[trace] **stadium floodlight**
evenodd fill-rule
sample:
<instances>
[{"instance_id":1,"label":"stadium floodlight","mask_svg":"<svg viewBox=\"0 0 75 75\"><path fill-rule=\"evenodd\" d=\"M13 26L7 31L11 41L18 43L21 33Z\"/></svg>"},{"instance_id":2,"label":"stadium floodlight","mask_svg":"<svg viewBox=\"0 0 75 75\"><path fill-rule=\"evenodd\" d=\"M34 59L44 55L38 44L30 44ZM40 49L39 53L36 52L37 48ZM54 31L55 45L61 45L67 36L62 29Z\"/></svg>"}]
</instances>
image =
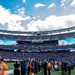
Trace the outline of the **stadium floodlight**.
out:
<instances>
[{"instance_id":1,"label":"stadium floodlight","mask_svg":"<svg viewBox=\"0 0 75 75\"><path fill-rule=\"evenodd\" d=\"M70 50L70 52L75 52L75 50Z\"/></svg>"}]
</instances>

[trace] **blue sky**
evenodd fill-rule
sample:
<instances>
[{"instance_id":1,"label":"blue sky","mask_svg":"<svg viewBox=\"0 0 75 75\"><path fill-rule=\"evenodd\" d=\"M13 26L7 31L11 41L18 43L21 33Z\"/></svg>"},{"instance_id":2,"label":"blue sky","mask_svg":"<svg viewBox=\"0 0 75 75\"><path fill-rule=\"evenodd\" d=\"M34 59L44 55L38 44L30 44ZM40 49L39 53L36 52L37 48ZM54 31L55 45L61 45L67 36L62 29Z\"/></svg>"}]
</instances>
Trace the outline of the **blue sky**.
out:
<instances>
[{"instance_id":1,"label":"blue sky","mask_svg":"<svg viewBox=\"0 0 75 75\"><path fill-rule=\"evenodd\" d=\"M3 0L5 1L1 0L0 1L0 3L4 8L9 9L10 9L12 14L15 14L15 10L16 11L20 8L24 7L26 11L25 10L26 14L27 15L34 15L32 16L36 15L32 13L34 13L35 10L35 12L40 11L41 14L42 11L43 10L45 12L47 7L52 3L56 3L58 7L59 5L60 7L60 4L61 0L26 0L26 2L23 2L23 0L15 0L17 1L13 0ZM42 7L44 6L39 6L37 10L34 6L34 5L38 3L40 3L46 6L45 7L44 10ZM35 14L38 15L38 13ZM41 11L40 9L41 9L42 9ZM28 13L29 13L30 14L28 14Z\"/></svg>"},{"instance_id":2,"label":"blue sky","mask_svg":"<svg viewBox=\"0 0 75 75\"><path fill-rule=\"evenodd\" d=\"M75 26L75 0L0 0L0 29L11 30L17 31L15 30L22 31L32 31L47 30L52 30L56 29L65 28L73 26Z\"/></svg>"}]
</instances>

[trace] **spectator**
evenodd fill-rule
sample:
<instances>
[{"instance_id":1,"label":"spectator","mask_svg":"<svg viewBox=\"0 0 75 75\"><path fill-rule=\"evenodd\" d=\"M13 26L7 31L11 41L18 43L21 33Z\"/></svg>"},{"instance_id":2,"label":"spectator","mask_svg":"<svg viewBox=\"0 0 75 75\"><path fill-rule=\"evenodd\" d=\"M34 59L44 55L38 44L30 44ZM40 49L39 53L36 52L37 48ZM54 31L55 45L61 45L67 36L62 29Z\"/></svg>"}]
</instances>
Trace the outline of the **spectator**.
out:
<instances>
[{"instance_id":1,"label":"spectator","mask_svg":"<svg viewBox=\"0 0 75 75\"><path fill-rule=\"evenodd\" d=\"M24 59L22 60L21 69L21 75L26 75L26 71L27 67L26 60Z\"/></svg>"},{"instance_id":2,"label":"spectator","mask_svg":"<svg viewBox=\"0 0 75 75\"><path fill-rule=\"evenodd\" d=\"M64 75L64 62L61 62L61 71L62 75Z\"/></svg>"},{"instance_id":3,"label":"spectator","mask_svg":"<svg viewBox=\"0 0 75 75\"><path fill-rule=\"evenodd\" d=\"M19 67L20 65L17 60L14 65L14 75L20 75L20 72Z\"/></svg>"},{"instance_id":4,"label":"spectator","mask_svg":"<svg viewBox=\"0 0 75 75\"><path fill-rule=\"evenodd\" d=\"M28 62L28 67L27 71L28 69L27 75L31 74L30 73L31 68L32 69L31 61L29 59Z\"/></svg>"},{"instance_id":5,"label":"spectator","mask_svg":"<svg viewBox=\"0 0 75 75\"><path fill-rule=\"evenodd\" d=\"M47 64L48 71L48 75L51 75L50 68L51 70L51 64L49 60Z\"/></svg>"},{"instance_id":6,"label":"spectator","mask_svg":"<svg viewBox=\"0 0 75 75\"><path fill-rule=\"evenodd\" d=\"M36 59L35 64L35 74L39 73L38 72L38 63Z\"/></svg>"},{"instance_id":7,"label":"spectator","mask_svg":"<svg viewBox=\"0 0 75 75\"><path fill-rule=\"evenodd\" d=\"M44 60L43 67L44 71L44 75L47 75L47 62L48 61Z\"/></svg>"},{"instance_id":8,"label":"spectator","mask_svg":"<svg viewBox=\"0 0 75 75\"><path fill-rule=\"evenodd\" d=\"M8 70L8 67L6 63L4 62L2 57L0 55L0 75L6 75L6 71Z\"/></svg>"},{"instance_id":9,"label":"spectator","mask_svg":"<svg viewBox=\"0 0 75 75\"><path fill-rule=\"evenodd\" d=\"M41 61L39 59L38 64L38 71L40 72L41 65Z\"/></svg>"},{"instance_id":10,"label":"spectator","mask_svg":"<svg viewBox=\"0 0 75 75\"><path fill-rule=\"evenodd\" d=\"M69 62L68 61L67 66L68 74L71 75L71 63Z\"/></svg>"}]
</instances>

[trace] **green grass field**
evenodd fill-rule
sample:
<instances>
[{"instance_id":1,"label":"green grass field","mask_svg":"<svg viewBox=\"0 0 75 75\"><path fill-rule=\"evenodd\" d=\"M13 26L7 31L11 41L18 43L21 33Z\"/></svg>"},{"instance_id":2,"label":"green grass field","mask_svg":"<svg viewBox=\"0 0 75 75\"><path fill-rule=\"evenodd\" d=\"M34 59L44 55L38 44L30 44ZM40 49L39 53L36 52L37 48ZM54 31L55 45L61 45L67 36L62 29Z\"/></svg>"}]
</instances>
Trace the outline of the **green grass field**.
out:
<instances>
[{"instance_id":1,"label":"green grass field","mask_svg":"<svg viewBox=\"0 0 75 75\"><path fill-rule=\"evenodd\" d=\"M13 65L15 63L7 63L8 67L8 70L12 70L14 68Z\"/></svg>"},{"instance_id":2,"label":"green grass field","mask_svg":"<svg viewBox=\"0 0 75 75\"><path fill-rule=\"evenodd\" d=\"M61 75L61 71L53 71L55 72L51 72L51 75ZM71 75L75 75L75 69L73 70ZM44 75L43 72L41 72L36 75ZM66 72L65 75L68 75Z\"/></svg>"},{"instance_id":3,"label":"green grass field","mask_svg":"<svg viewBox=\"0 0 75 75\"><path fill-rule=\"evenodd\" d=\"M53 71L55 72L51 72L51 75L61 75L61 71ZM13 65L15 63L7 63L8 67L9 65L9 70L12 70L14 68ZM70 75L75 75L75 68L73 71L72 69L72 74ZM36 75L44 75L43 72L41 72ZM65 75L68 75L66 72ZM13 75L12 73L11 75Z\"/></svg>"}]
</instances>

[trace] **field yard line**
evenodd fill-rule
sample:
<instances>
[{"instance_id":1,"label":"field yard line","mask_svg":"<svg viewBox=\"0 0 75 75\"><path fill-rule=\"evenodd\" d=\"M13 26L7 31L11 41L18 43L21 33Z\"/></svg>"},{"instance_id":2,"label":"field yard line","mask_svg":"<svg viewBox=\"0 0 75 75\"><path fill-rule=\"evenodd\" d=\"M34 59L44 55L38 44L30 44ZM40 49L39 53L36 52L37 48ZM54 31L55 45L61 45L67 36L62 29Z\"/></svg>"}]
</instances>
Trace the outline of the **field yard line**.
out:
<instances>
[{"instance_id":1,"label":"field yard line","mask_svg":"<svg viewBox=\"0 0 75 75\"><path fill-rule=\"evenodd\" d=\"M6 75L13 74L13 70L8 70L7 72L6 70Z\"/></svg>"}]
</instances>

